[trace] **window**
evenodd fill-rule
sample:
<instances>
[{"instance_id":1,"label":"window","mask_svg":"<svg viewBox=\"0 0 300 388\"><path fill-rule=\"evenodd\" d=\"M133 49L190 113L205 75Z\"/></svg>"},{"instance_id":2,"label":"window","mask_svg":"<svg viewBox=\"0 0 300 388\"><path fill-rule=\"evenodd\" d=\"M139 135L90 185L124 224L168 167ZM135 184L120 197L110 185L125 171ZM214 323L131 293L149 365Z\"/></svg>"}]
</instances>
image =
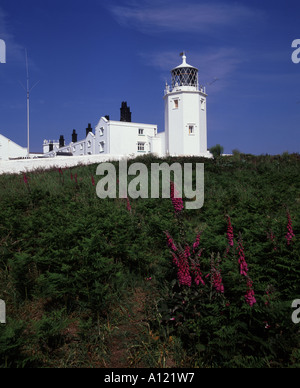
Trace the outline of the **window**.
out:
<instances>
[{"instance_id":1,"label":"window","mask_svg":"<svg viewBox=\"0 0 300 388\"><path fill-rule=\"evenodd\" d=\"M177 99L172 100L174 101L174 109L178 109L179 104L179 100Z\"/></svg>"},{"instance_id":2,"label":"window","mask_svg":"<svg viewBox=\"0 0 300 388\"><path fill-rule=\"evenodd\" d=\"M104 129L102 126L99 130L99 135L102 136L104 135Z\"/></svg>"},{"instance_id":3,"label":"window","mask_svg":"<svg viewBox=\"0 0 300 388\"><path fill-rule=\"evenodd\" d=\"M205 110L205 99L202 98L201 101L201 109L204 110Z\"/></svg>"},{"instance_id":4,"label":"window","mask_svg":"<svg viewBox=\"0 0 300 388\"><path fill-rule=\"evenodd\" d=\"M138 143L138 149L137 147L138 151L145 151L145 143L139 142Z\"/></svg>"},{"instance_id":5,"label":"window","mask_svg":"<svg viewBox=\"0 0 300 388\"><path fill-rule=\"evenodd\" d=\"M81 143L80 146L80 150L83 150L83 143Z\"/></svg>"},{"instance_id":6,"label":"window","mask_svg":"<svg viewBox=\"0 0 300 388\"><path fill-rule=\"evenodd\" d=\"M144 129L140 129L142 128L138 129L138 133L139 135L143 135L144 133Z\"/></svg>"},{"instance_id":7,"label":"window","mask_svg":"<svg viewBox=\"0 0 300 388\"><path fill-rule=\"evenodd\" d=\"M194 134L194 126L193 125L189 125L189 134Z\"/></svg>"},{"instance_id":8,"label":"window","mask_svg":"<svg viewBox=\"0 0 300 388\"><path fill-rule=\"evenodd\" d=\"M91 143L90 139L87 143L87 145L90 149L91 145Z\"/></svg>"},{"instance_id":9,"label":"window","mask_svg":"<svg viewBox=\"0 0 300 388\"><path fill-rule=\"evenodd\" d=\"M99 151L100 153L104 152L104 141L100 141L102 142L99 142Z\"/></svg>"}]
</instances>

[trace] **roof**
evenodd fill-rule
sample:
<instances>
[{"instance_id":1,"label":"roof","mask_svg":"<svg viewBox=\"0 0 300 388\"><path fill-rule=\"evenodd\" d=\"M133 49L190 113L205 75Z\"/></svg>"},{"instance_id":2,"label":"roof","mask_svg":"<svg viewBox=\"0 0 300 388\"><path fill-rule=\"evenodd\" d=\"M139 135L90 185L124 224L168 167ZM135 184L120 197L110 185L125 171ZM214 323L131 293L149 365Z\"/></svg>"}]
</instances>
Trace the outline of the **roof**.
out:
<instances>
[{"instance_id":1,"label":"roof","mask_svg":"<svg viewBox=\"0 0 300 388\"><path fill-rule=\"evenodd\" d=\"M172 71L176 69L185 68L192 68L198 70L198 69L193 66L192 66L187 63L186 62L186 56L184 53L182 56L182 61L183 61L181 65L178 66L173 69L172 70Z\"/></svg>"}]
</instances>

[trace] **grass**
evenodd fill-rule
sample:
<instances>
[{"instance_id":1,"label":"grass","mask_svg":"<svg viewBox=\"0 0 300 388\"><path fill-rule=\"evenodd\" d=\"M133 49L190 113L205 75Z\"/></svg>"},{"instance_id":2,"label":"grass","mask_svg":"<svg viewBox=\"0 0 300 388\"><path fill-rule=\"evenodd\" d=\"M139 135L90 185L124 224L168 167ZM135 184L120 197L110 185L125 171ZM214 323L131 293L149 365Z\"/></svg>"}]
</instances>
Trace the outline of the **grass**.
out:
<instances>
[{"instance_id":1,"label":"grass","mask_svg":"<svg viewBox=\"0 0 300 388\"><path fill-rule=\"evenodd\" d=\"M195 158L156 158L150 154L127 163L142 162L150 168L151 162L184 163L205 162L205 194L204 205L201 209L185 211L178 219L169 199L130 199L130 210L126 199L99 199L96 194L96 165L80 166L64 169L40 170L25 174L0 176L0 298L5 300L7 308L7 325L0 325L0 366L5 367L160 367L294 367L299 365L299 328L291 322L291 301L300 297L299 276L300 272L299 221L300 186L299 173L300 155L255 156L236 153L231 157L218 157L214 160ZM165 231L169 232L176 243L192 245L197 232L201 231L200 247L202 251L200 263L204 276L210 272L211 258L220 257L220 267L225 288L223 297L210 289L180 287L170 251L166 243ZM242 237L245 254L257 302L251 309L245 302L246 282L238 273L238 260L236 250L239 232ZM234 247L227 256L226 215L230 215L234 233ZM295 237L287 244L287 212L289 212ZM265 304L269 296L270 306Z\"/></svg>"}]
</instances>

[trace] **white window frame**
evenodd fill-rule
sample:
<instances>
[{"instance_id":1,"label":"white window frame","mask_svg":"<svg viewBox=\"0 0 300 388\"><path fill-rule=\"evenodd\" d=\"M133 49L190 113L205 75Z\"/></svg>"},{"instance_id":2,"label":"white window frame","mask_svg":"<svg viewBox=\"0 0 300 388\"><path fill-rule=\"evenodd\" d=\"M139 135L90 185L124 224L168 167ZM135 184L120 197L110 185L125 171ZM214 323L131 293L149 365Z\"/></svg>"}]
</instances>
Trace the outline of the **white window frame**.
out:
<instances>
[{"instance_id":1,"label":"white window frame","mask_svg":"<svg viewBox=\"0 0 300 388\"><path fill-rule=\"evenodd\" d=\"M137 145L137 151L140 152L145 152L145 142L138 142Z\"/></svg>"},{"instance_id":2,"label":"white window frame","mask_svg":"<svg viewBox=\"0 0 300 388\"><path fill-rule=\"evenodd\" d=\"M99 153L103 153L104 152L104 148L105 142L104 141L100 141L99 144Z\"/></svg>"}]
</instances>

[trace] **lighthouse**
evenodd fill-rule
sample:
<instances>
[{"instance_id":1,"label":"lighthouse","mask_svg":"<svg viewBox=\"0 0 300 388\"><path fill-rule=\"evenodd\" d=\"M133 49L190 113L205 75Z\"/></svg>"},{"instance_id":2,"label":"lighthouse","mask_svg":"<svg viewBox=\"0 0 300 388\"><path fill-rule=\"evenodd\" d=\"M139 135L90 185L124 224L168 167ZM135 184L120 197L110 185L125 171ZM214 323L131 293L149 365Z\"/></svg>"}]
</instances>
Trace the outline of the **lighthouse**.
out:
<instances>
[{"instance_id":1,"label":"lighthouse","mask_svg":"<svg viewBox=\"0 0 300 388\"><path fill-rule=\"evenodd\" d=\"M204 87L199 87L198 76L198 69L190 65L186 62L186 56L184 52L182 55L182 63L170 71L172 76L171 85L166 84L164 96L165 110L165 153L174 156L186 155L187 156L208 156L207 145L207 125L206 102L207 95Z\"/></svg>"}]
</instances>

